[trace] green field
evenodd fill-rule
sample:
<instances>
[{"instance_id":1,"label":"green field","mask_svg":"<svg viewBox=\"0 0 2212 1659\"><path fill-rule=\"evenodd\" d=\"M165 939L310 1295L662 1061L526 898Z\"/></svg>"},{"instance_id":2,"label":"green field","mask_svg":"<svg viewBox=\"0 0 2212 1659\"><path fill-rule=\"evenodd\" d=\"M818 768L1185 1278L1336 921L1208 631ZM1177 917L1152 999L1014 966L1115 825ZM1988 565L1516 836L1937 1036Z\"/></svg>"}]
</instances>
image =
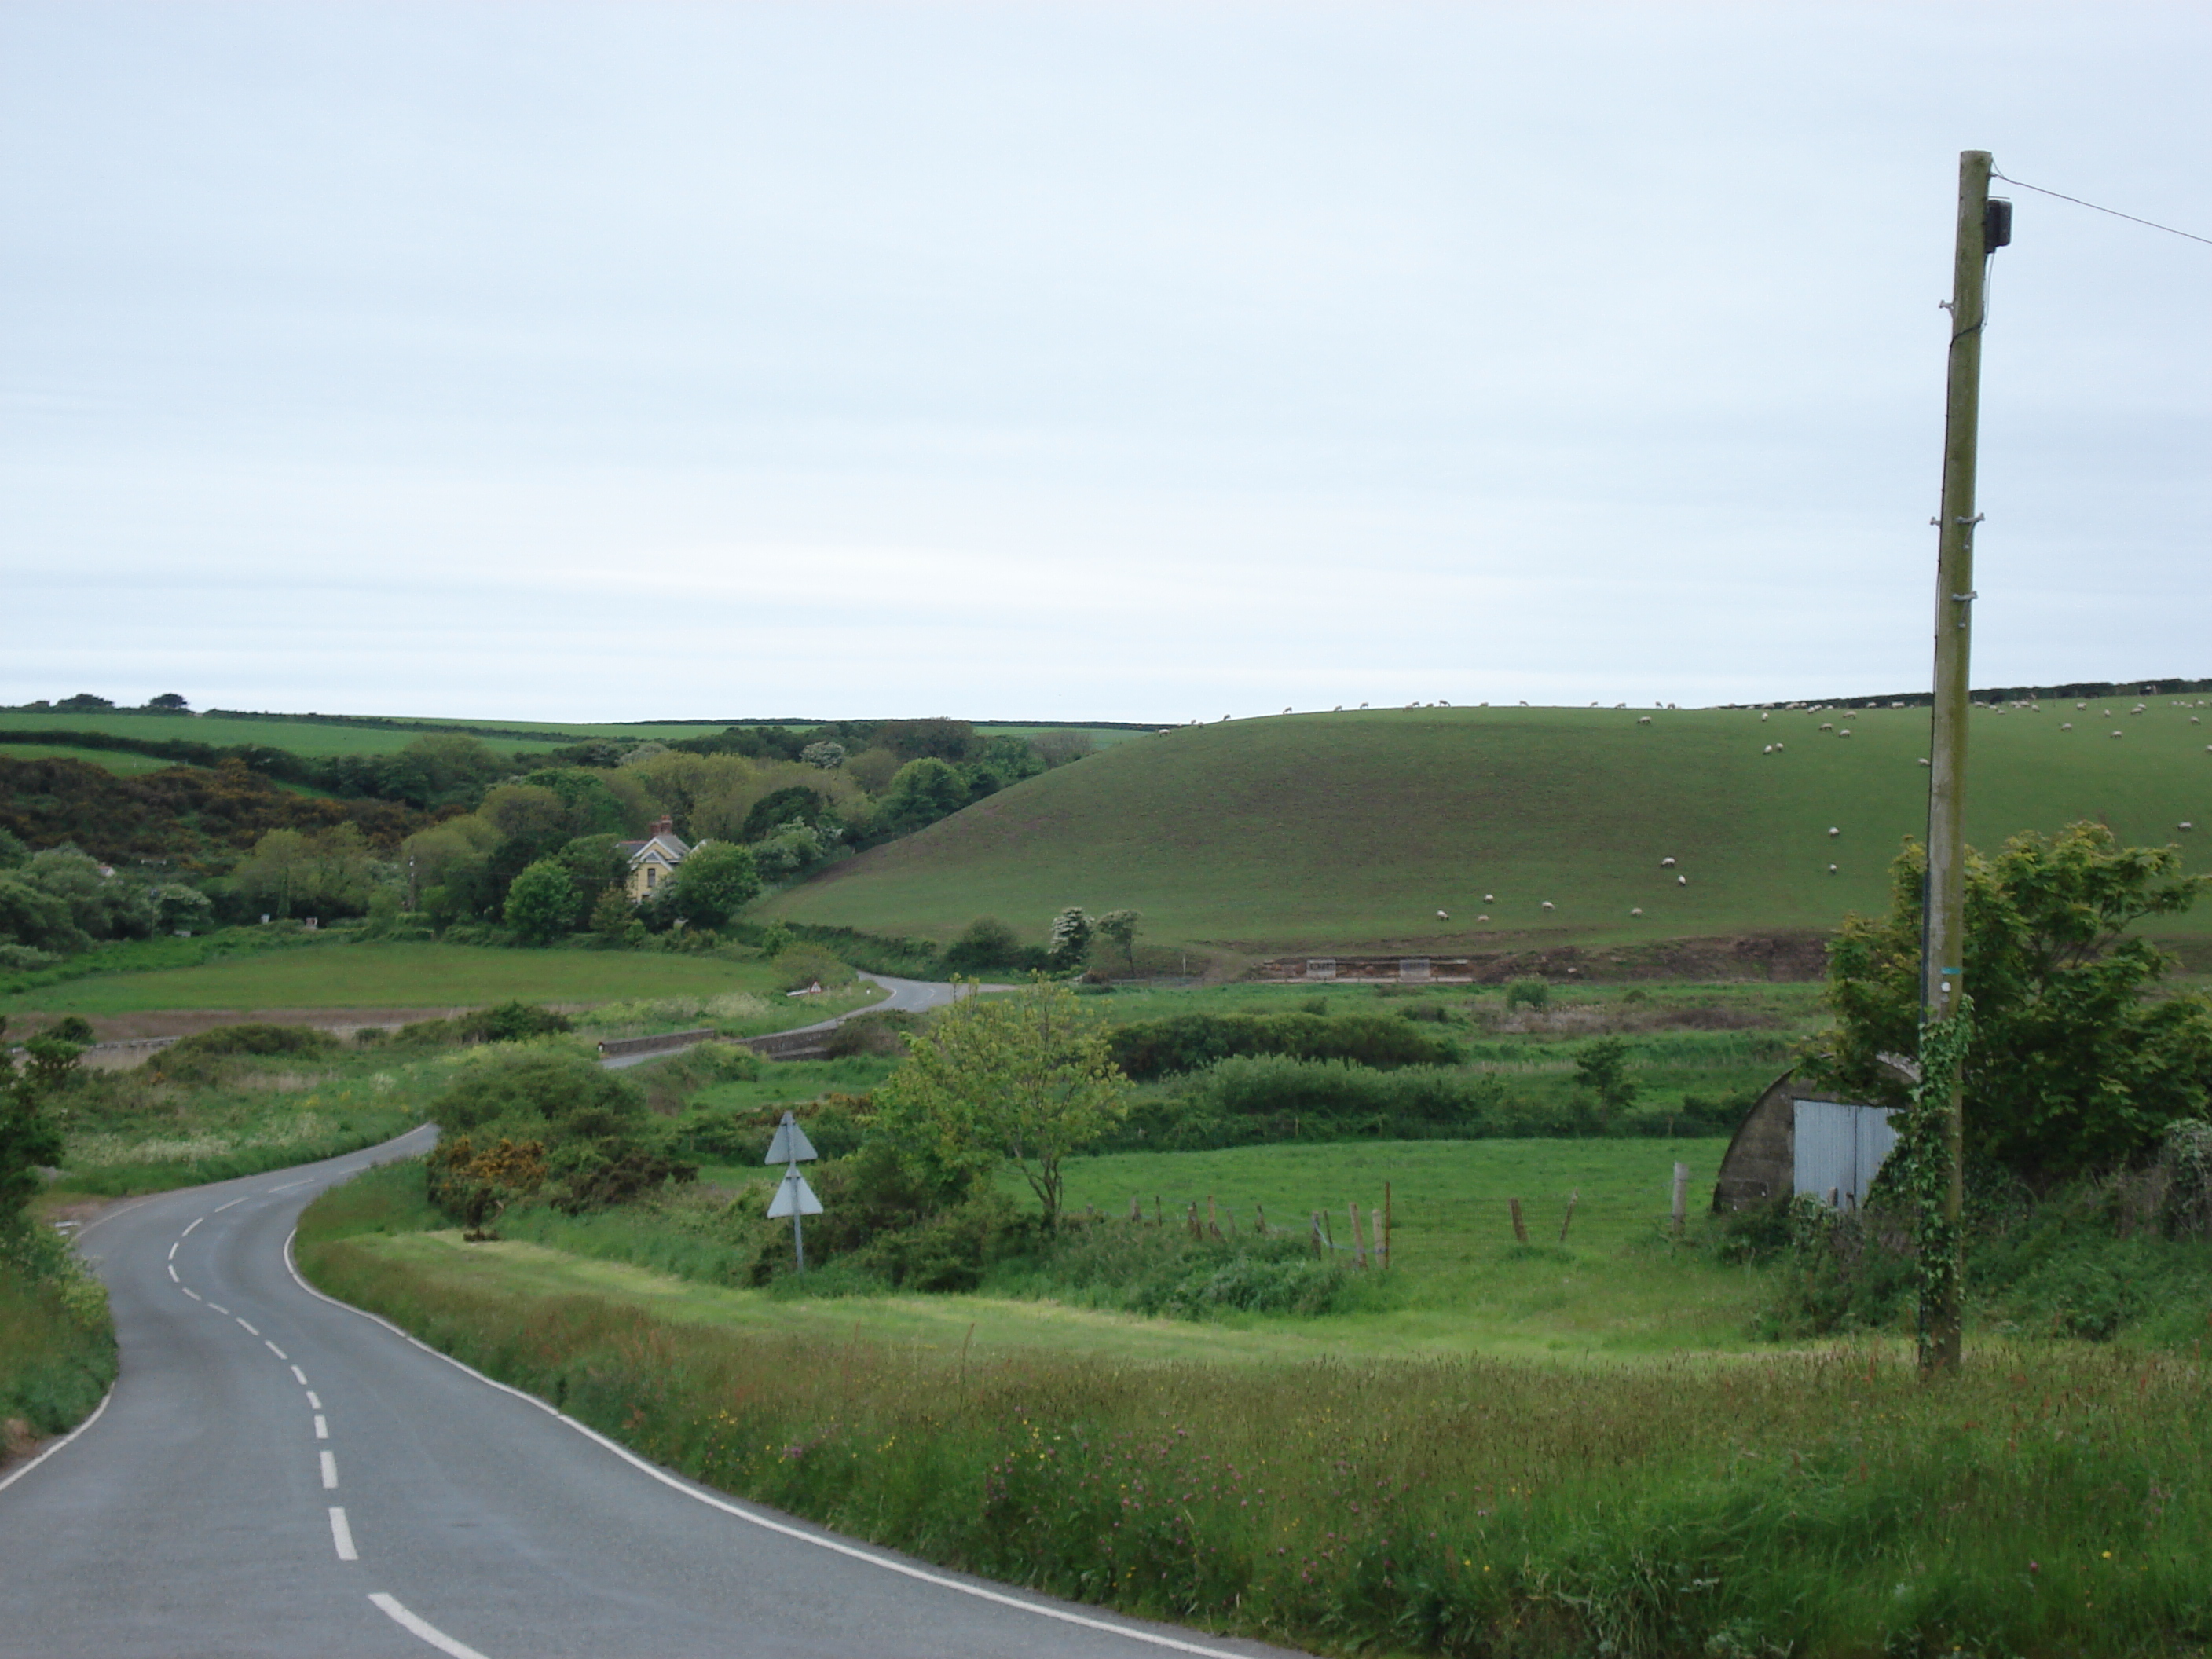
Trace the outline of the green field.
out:
<instances>
[{"instance_id":1,"label":"green field","mask_svg":"<svg viewBox=\"0 0 2212 1659\"><path fill-rule=\"evenodd\" d=\"M178 763L129 752L86 749L52 744L9 744L0 745L0 759L19 760L68 759L97 766L118 775L133 775L161 770Z\"/></svg>"},{"instance_id":2,"label":"green field","mask_svg":"<svg viewBox=\"0 0 2212 1659\"><path fill-rule=\"evenodd\" d=\"M96 975L0 999L0 1015L36 1011L100 1016L173 1009L222 1010L475 1006L511 1000L570 1004L752 992L782 1001L768 966L706 957L624 951L523 951L422 943L332 943L173 969Z\"/></svg>"},{"instance_id":3,"label":"green field","mask_svg":"<svg viewBox=\"0 0 2212 1659\"><path fill-rule=\"evenodd\" d=\"M1829 930L1846 911L1882 908L1890 859L1925 823L1928 711L1658 711L1532 708L1429 709L1278 717L1189 728L1124 744L1010 788L911 837L873 850L767 902L764 915L947 940L978 915L997 915L1033 941L1060 907L1139 908L1150 945L1188 944L1252 953L1368 950L1441 954ZM2212 868L2212 712L2157 699L2138 717L2130 702L1976 713L1969 788L1969 838L1990 848L2011 833L2100 816L2128 842L2184 845L2189 869ZM2212 905L2162 929L2197 939L2212 933Z\"/></svg>"}]
</instances>

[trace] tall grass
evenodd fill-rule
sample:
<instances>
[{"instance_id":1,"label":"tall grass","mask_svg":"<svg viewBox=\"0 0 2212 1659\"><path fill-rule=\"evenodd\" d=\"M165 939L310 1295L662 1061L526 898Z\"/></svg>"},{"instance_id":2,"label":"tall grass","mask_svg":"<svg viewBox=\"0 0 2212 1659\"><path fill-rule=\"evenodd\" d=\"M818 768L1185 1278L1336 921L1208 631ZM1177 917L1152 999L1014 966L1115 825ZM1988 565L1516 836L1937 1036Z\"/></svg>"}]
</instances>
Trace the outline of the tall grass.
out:
<instances>
[{"instance_id":1,"label":"tall grass","mask_svg":"<svg viewBox=\"0 0 2212 1659\"><path fill-rule=\"evenodd\" d=\"M0 1425L21 1424L33 1435L52 1434L73 1426L92 1410L116 1376L116 1347L104 1289L52 1231L36 1224L21 1222L0 1225Z\"/></svg>"},{"instance_id":2,"label":"tall grass","mask_svg":"<svg viewBox=\"0 0 2212 1659\"><path fill-rule=\"evenodd\" d=\"M2051 1347L1981 1352L1964 1376L1929 1387L1904 1364L1865 1350L1589 1368L1474 1358L1258 1367L1125 1364L1045 1353L949 1355L905 1346L775 1337L667 1321L615 1295L533 1294L453 1265L398 1257L358 1236L410 1197L406 1170L380 1172L308 1210L300 1259L317 1282L682 1471L726 1489L964 1569L1132 1611L1328 1649L1525 1655L2184 1654L2212 1639L2212 1596L2200 1550L2212 1529L2212 1427L2199 1361Z\"/></svg>"}]
</instances>

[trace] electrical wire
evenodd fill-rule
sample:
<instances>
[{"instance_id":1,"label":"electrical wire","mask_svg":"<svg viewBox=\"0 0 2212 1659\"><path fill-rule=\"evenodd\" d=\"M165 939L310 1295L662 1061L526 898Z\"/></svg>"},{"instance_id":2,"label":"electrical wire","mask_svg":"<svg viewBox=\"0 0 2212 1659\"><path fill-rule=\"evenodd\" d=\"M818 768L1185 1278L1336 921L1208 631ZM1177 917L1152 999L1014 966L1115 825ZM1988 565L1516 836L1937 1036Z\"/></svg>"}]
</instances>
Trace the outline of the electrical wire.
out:
<instances>
[{"instance_id":1,"label":"electrical wire","mask_svg":"<svg viewBox=\"0 0 2212 1659\"><path fill-rule=\"evenodd\" d=\"M1992 167L1992 177L2014 185L2101 212L2212 246L2212 238L2200 235L2126 213L2012 178Z\"/></svg>"}]
</instances>

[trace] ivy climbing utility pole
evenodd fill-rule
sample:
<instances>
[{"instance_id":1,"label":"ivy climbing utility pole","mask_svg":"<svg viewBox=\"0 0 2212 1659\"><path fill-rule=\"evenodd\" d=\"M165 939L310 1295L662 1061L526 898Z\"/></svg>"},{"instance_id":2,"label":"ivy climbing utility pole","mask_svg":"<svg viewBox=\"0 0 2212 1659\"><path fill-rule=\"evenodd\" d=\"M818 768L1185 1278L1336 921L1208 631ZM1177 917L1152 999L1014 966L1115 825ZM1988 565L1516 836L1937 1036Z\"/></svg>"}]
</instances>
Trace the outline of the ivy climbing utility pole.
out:
<instances>
[{"instance_id":1,"label":"ivy climbing utility pole","mask_svg":"<svg viewBox=\"0 0 2212 1659\"><path fill-rule=\"evenodd\" d=\"M1962 1074L1968 1007L1965 975L1964 788L1968 736L1974 532L1980 518L1975 505L1979 388L1989 256L2009 240L2011 204L1989 198L1991 154L1969 150L1960 155L1945 444L1939 531L1923 985L1922 1075L1915 1102L1923 1164L1916 1180L1920 1264L1919 1352L1923 1370L1954 1370L1960 1363L1962 1262Z\"/></svg>"}]
</instances>

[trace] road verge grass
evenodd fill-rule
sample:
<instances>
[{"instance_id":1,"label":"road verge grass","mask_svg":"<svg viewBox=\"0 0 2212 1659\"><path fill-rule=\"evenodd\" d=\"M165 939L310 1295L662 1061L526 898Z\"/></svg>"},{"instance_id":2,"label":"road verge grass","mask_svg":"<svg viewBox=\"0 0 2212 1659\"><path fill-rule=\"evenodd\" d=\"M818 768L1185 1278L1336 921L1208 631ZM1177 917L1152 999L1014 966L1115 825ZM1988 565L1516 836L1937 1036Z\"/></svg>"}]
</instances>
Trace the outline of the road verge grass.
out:
<instances>
[{"instance_id":1,"label":"road verge grass","mask_svg":"<svg viewBox=\"0 0 2212 1659\"><path fill-rule=\"evenodd\" d=\"M2212 1595L2198 1555L2212 1528L2212 1431L2199 1364L2175 1358L2056 1346L1979 1351L1965 1376L1931 1388L1885 1351L1862 1347L1586 1365L1473 1358L1237 1365L1101 1358L1046 1348L957 1350L828 1334L825 1320L733 1326L673 1316L612 1281L589 1292L505 1273L498 1249L407 1253L374 1237L426 1225L418 1167L395 1165L325 1195L302 1217L298 1258L313 1281L680 1471L721 1488L962 1569L1122 1609L1327 1650L1538 1655L2177 1654L2199 1652L2212 1632Z\"/></svg>"}]
</instances>

